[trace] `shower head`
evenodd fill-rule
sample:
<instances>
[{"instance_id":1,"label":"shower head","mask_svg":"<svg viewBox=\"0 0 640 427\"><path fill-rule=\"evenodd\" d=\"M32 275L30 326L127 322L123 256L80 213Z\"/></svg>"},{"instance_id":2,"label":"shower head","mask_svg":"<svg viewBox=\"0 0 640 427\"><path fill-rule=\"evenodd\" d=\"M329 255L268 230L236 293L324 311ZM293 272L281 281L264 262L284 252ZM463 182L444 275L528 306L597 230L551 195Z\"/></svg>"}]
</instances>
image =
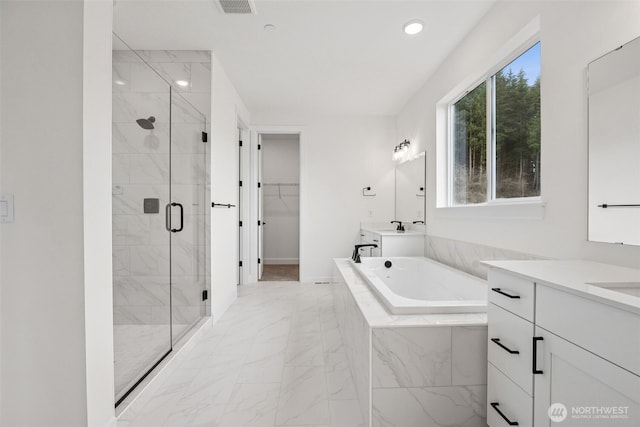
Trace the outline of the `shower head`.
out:
<instances>
[{"instance_id":1,"label":"shower head","mask_svg":"<svg viewBox=\"0 0 640 427\"><path fill-rule=\"evenodd\" d=\"M137 124L144 129L149 130L154 129L154 127L153 123L155 122L155 117L153 116L148 117L150 118L144 119L144 118L136 120Z\"/></svg>"}]
</instances>

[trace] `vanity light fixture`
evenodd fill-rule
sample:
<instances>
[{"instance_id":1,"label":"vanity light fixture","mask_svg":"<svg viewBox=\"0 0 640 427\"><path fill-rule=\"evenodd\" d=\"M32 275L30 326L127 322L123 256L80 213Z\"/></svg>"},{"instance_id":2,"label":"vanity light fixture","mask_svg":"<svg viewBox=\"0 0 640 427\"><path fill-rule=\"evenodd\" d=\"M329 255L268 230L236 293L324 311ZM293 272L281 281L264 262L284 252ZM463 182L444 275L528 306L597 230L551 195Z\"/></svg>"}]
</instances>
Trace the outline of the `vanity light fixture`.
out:
<instances>
[{"instance_id":1,"label":"vanity light fixture","mask_svg":"<svg viewBox=\"0 0 640 427\"><path fill-rule=\"evenodd\" d=\"M411 142L406 139L405 140L396 146L394 148L393 156L393 160L397 161L402 159L402 157L406 155L407 152L408 154L410 143Z\"/></svg>"},{"instance_id":2,"label":"vanity light fixture","mask_svg":"<svg viewBox=\"0 0 640 427\"><path fill-rule=\"evenodd\" d=\"M188 87L189 85L189 81L185 80L176 80L176 84L181 87Z\"/></svg>"},{"instance_id":3,"label":"vanity light fixture","mask_svg":"<svg viewBox=\"0 0 640 427\"><path fill-rule=\"evenodd\" d=\"M423 30L423 22L419 20L413 20L406 23L403 28L404 32L409 35L415 35L419 33Z\"/></svg>"}]
</instances>

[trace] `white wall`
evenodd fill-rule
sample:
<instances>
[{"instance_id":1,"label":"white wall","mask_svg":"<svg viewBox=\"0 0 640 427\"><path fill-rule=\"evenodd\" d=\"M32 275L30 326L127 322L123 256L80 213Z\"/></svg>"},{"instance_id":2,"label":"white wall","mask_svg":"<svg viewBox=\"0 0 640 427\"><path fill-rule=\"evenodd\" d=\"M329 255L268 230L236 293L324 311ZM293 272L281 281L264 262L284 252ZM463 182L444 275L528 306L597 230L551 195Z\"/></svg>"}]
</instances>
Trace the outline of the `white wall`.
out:
<instances>
[{"instance_id":1,"label":"white wall","mask_svg":"<svg viewBox=\"0 0 640 427\"><path fill-rule=\"evenodd\" d=\"M640 247L623 247L586 242L587 226L587 120L586 67L588 63L606 52L638 36L638 24L640 17L640 1L571 2L520 2L498 2L432 76L401 112L397 120L398 140L409 139L427 152L427 212L428 234L549 257L568 258L586 258L638 267ZM542 197L546 203L544 218L539 220L457 217L436 209L435 104L463 80L473 74L490 57L538 15L540 19L542 50Z\"/></svg>"},{"instance_id":2,"label":"white wall","mask_svg":"<svg viewBox=\"0 0 640 427\"><path fill-rule=\"evenodd\" d=\"M264 197L263 201L264 243L264 264L297 264L299 260L299 187L286 185L276 186L277 183L294 184L299 184L300 165L299 135L272 135L264 134L261 141L262 161L262 189Z\"/></svg>"},{"instance_id":3,"label":"white wall","mask_svg":"<svg viewBox=\"0 0 640 427\"><path fill-rule=\"evenodd\" d=\"M397 144L394 117L382 116L311 116L282 112L252 112L252 122L255 128L274 126L296 126L302 128L300 140L300 277L302 282L326 281L331 279L331 258L350 256L354 244L359 241L360 222L382 222L391 220L394 213L394 165L391 159L393 146ZM377 197L362 197L362 187L371 186Z\"/></svg>"},{"instance_id":4,"label":"white wall","mask_svg":"<svg viewBox=\"0 0 640 427\"><path fill-rule=\"evenodd\" d=\"M2 407L0 424L10 426L19 425L58 426L104 425L113 421L113 365L111 349L110 180L110 109L111 3L55 2L1 2L2 77L1 192L15 195L15 222L2 225L1 317L3 350L1 372Z\"/></svg>"},{"instance_id":5,"label":"white wall","mask_svg":"<svg viewBox=\"0 0 640 427\"><path fill-rule=\"evenodd\" d=\"M83 130L83 188L84 230L84 299L87 407L87 426L103 426L114 422L114 380L112 254L112 199L111 195L112 173L111 161L112 141L112 75L111 71L112 53L112 22L113 4L110 0L94 1L85 2L84 9Z\"/></svg>"},{"instance_id":6,"label":"white wall","mask_svg":"<svg viewBox=\"0 0 640 427\"><path fill-rule=\"evenodd\" d=\"M211 149L211 176L212 180L211 197L212 202L238 205L238 117L245 123L249 122L249 113L214 53L212 57L212 68ZM212 208L211 223L211 298L212 315L216 320L222 315L237 296L238 272L238 209Z\"/></svg>"}]
</instances>

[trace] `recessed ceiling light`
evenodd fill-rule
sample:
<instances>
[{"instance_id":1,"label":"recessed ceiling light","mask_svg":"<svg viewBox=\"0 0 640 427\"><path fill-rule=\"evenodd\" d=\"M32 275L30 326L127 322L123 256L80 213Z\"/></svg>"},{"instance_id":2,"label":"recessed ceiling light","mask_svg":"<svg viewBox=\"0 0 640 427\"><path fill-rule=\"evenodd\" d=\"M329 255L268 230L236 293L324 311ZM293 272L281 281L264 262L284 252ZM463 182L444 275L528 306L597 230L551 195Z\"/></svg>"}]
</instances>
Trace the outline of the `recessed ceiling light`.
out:
<instances>
[{"instance_id":1,"label":"recessed ceiling light","mask_svg":"<svg viewBox=\"0 0 640 427\"><path fill-rule=\"evenodd\" d=\"M189 86L189 81L185 80L176 80L176 84L182 87L186 87Z\"/></svg>"},{"instance_id":2,"label":"recessed ceiling light","mask_svg":"<svg viewBox=\"0 0 640 427\"><path fill-rule=\"evenodd\" d=\"M421 32L423 28L423 22L419 20L412 20L405 24L403 28L405 33L409 35L413 35L417 34Z\"/></svg>"},{"instance_id":3,"label":"recessed ceiling light","mask_svg":"<svg viewBox=\"0 0 640 427\"><path fill-rule=\"evenodd\" d=\"M118 80L114 80L114 83L117 85L122 86L126 85L126 82L120 79L116 79Z\"/></svg>"},{"instance_id":4,"label":"recessed ceiling light","mask_svg":"<svg viewBox=\"0 0 640 427\"><path fill-rule=\"evenodd\" d=\"M273 31L275 29L275 25L271 24L268 24L264 25L264 30L269 31Z\"/></svg>"}]
</instances>

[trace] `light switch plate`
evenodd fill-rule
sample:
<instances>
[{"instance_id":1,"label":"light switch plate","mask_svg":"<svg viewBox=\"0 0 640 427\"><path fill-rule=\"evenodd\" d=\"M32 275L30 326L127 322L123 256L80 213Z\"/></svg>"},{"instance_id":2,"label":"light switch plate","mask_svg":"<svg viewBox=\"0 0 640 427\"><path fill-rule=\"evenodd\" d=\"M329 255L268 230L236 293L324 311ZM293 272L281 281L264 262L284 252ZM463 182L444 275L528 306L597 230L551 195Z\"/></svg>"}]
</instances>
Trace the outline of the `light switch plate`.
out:
<instances>
[{"instance_id":1,"label":"light switch plate","mask_svg":"<svg viewBox=\"0 0 640 427\"><path fill-rule=\"evenodd\" d=\"M14 195L0 195L0 223L10 223L14 222Z\"/></svg>"}]
</instances>

